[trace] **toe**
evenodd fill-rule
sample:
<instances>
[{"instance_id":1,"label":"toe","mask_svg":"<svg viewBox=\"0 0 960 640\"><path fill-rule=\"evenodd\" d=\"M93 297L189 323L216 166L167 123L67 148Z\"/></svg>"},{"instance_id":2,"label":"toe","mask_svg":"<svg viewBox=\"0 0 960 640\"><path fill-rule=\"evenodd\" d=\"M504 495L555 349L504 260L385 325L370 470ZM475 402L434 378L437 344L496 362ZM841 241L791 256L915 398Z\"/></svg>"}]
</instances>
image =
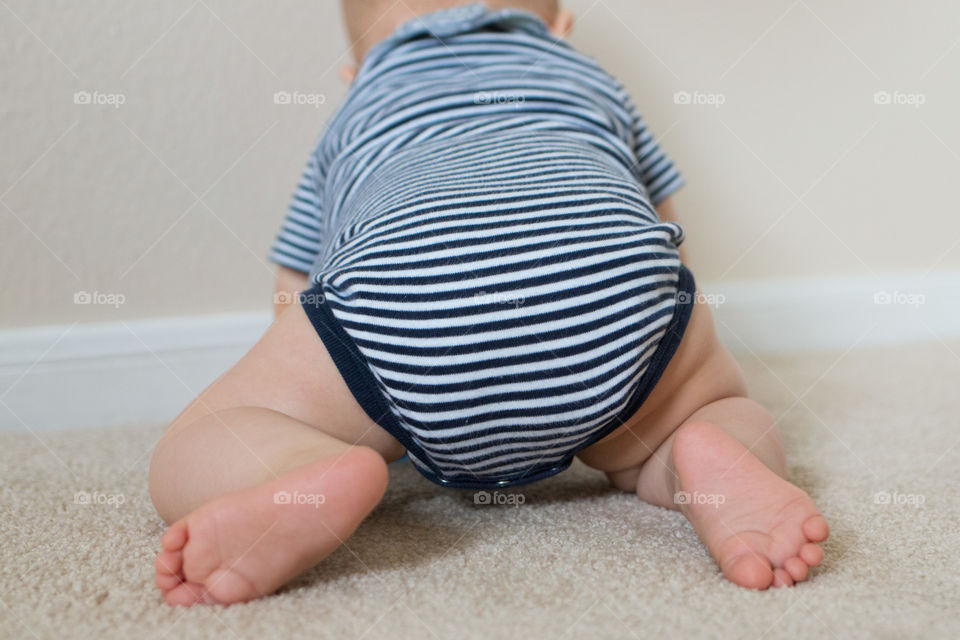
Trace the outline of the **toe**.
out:
<instances>
[{"instance_id":1,"label":"toe","mask_svg":"<svg viewBox=\"0 0 960 640\"><path fill-rule=\"evenodd\" d=\"M155 583L162 591L167 592L175 588L183 582L179 576L169 574L155 573Z\"/></svg>"},{"instance_id":2,"label":"toe","mask_svg":"<svg viewBox=\"0 0 960 640\"><path fill-rule=\"evenodd\" d=\"M205 600L210 603L230 603L243 602L264 595L258 592L254 584L239 573L232 570L220 570L212 572L205 582L206 586Z\"/></svg>"},{"instance_id":3,"label":"toe","mask_svg":"<svg viewBox=\"0 0 960 640\"><path fill-rule=\"evenodd\" d=\"M182 554L177 551L164 551L157 555L155 562L155 569L158 574L179 575L182 567Z\"/></svg>"},{"instance_id":4,"label":"toe","mask_svg":"<svg viewBox=\"0 0 960 640\"><path fill-rule=\"evenodd\" d=\"M823 558L824 553L821 547L814 543L806 543L801 548L799 555L800 559L810 567L819 565Z\"/></svg>"},{"instance_id":5,"label":"toe","mask_svg":"<svg viewBox=\"0 0 960 640\"><path fill-rule=\"evenodd\" d=\"M788 587L793 585L794 581L788 572L782 568L774 568L773 587Z\"/></svg>"},{"instance_id":6,"label":"toe","mask_svg":"<svg viewBox=\"0 0 960 640\"><path fill-rule=\"evenodd\" d=\"M766 559L751 553L746 553L735 558L728 563L723 570L724 575L732 582L746 588L762 590L769 587L773 579L772 567Z\"/></svg>"},{"instance_id":7,"label":"toe","mask_svg":"<svg viewBox=\"0 0 960 640\"><path fill-rule=\"evenodd\" d=\"M784 568L795 582L799 582L806 579L808 572L808 566L800 557L791 557L784 564Z\"/></svg>"},{"instance_id":8,"label":"toe","mask_svg":"<svg viewBox=\"0 0 960 640\"><path fill-rule=\"evenodd\" d=\"M195 583L182 582L181 584L171 589L165 593L165 599L168 604L172 606L186 606L188 607L203 601L203 596L204 590L202 585Z\"/></svg>"},{"instance_id":9,"label":"toe","mask_svg":"<svg viewBox=\"0 0 960 640\"><path fill-rule=\"evenodd\" d=\"M827 539L829 535L829 527L825 519L818 514L807 519L803 525L803 533L808 539L814 542L820 542Z\"/></svg>"},{"instance_id":10,"label":"toe","mask_svg":"<svg viewBox=\"0 0 960 640\"><path fill-rule=\"evenodd\" d=\"M166 591L172 589L181 583L182 579L180 575L181 561L181 554L178 552L165 551L158 554L155 563L155 581L157 585L161 590Z\"/></svg>"},{"instance_id":11,"label":"toe","mask_svg":"<svg viewBox=\"0 0 960 640\"><path fill-rule=\"evenodd\" d=\"M181 520L176 522L168 528L161 538L161 544L163 549L167 551L177 551L183 547L187 540L187 529L186 520Z\"/></svg>"}]
</instances>

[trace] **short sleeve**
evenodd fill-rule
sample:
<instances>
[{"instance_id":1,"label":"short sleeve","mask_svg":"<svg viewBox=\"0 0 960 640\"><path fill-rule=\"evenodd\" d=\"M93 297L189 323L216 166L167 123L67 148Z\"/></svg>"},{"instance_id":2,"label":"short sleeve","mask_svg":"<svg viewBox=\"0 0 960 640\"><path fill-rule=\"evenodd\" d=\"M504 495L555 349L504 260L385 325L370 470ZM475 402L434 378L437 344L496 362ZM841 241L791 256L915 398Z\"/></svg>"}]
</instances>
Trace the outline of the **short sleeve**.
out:
<instances>
[{"instance_id":1,"label":"short sleeve","mask_svg":"<svg viewBox=\"0 0 960 640\"><path fill-rule=\"evenodd\" d=\"M269 257L271 261L298 271L309 273L318 255L322 249L323 238L322 233L322 216L320 191L322 180L319 169L316 153L312 153L295 191L280 230L272 247Z\"/></svg>"},{"instance_id":2,"label":"short sleeve","mask_svg":"<svg viewBox=\"0 0 960 640\"><path fill-rule=\"evenodd\" d=\"M684 179L672 162L662 150L647 127L645 121L639 113L632 109L632 118L633 150L637 165L637 171L643 184L646 189L652 204L657 205L675 192L686 183Z\"/></svg>"}]
</instances>

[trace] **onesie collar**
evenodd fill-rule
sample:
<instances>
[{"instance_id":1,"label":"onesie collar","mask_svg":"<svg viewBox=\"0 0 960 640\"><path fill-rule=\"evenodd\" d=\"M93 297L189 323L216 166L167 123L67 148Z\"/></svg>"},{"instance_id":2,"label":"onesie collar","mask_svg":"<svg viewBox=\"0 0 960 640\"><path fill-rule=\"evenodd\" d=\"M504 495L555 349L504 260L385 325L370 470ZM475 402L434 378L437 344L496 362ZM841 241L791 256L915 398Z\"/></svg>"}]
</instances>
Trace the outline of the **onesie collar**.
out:
<instances>
[{"instance_id":1,"label":"onesie collar","mask_svg":"<svg viewBox=\"0 0 960 640\"><path fill-rule=\"evenodd\" d=\"M511 9L491 10L483 2L475 2L470 4L439 10L415 17L398 26L391 35L371 48L364 60L363 65L382 59L390 50L407 41L428 36L441 39L478 30L495 25L500 26L511 31L521 31L541 37L551 37L547 25L539 15L522 9Z\"/></svg>"}]
</instances>

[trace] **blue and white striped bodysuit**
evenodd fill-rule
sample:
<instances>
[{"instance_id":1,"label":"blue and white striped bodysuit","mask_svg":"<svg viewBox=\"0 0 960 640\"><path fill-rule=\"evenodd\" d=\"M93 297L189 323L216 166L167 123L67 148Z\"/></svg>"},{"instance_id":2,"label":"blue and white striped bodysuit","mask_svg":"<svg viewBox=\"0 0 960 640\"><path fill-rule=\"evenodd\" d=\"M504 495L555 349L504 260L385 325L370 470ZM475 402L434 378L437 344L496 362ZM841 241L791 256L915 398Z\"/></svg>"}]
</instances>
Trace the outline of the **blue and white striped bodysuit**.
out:
<instances>
[{"instance_id":1,"label":"blue and white striped bodysuit","mask_svg":"<svg viewBox=\"0 0 960 640\"><path fill-rule=\"evenodd\" d=\"M557 473L569 465L575 453L616 429L640 407L676 350L690 314L695 291L692 276L679 260L680 226L659 221L653 206L681 186L682 178L656 144L619 83L563 42L551 37L541 19L520 10L491 11L477 4L433 13L408 22L369 52L345 100L309 161L270 259L310 274L312 285L300 301L351 391L369 416L406 446L412 462L427 478L449 486L487 488L525 483Z\"/></svg>"}]
</instances>

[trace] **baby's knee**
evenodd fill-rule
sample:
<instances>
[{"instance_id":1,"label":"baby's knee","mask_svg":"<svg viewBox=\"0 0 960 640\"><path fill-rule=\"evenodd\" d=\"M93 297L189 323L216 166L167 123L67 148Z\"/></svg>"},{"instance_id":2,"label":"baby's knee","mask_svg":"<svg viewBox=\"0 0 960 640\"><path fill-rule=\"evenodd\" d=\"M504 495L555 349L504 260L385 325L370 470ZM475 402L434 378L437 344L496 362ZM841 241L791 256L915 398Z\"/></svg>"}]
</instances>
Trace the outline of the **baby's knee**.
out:
<instances>
[{"instance_id":1,"label":"baby's knee","mask_svg":"<svg viewBox=\"0 0 960 640\"><path fill-rule=\"evenodd\" d=\"M717 430L723 428L714 422L704 419L693 419L682 424L673 432L673 450L683 450L711 448L719 435Z\"/></svg>"}]
</instances>

